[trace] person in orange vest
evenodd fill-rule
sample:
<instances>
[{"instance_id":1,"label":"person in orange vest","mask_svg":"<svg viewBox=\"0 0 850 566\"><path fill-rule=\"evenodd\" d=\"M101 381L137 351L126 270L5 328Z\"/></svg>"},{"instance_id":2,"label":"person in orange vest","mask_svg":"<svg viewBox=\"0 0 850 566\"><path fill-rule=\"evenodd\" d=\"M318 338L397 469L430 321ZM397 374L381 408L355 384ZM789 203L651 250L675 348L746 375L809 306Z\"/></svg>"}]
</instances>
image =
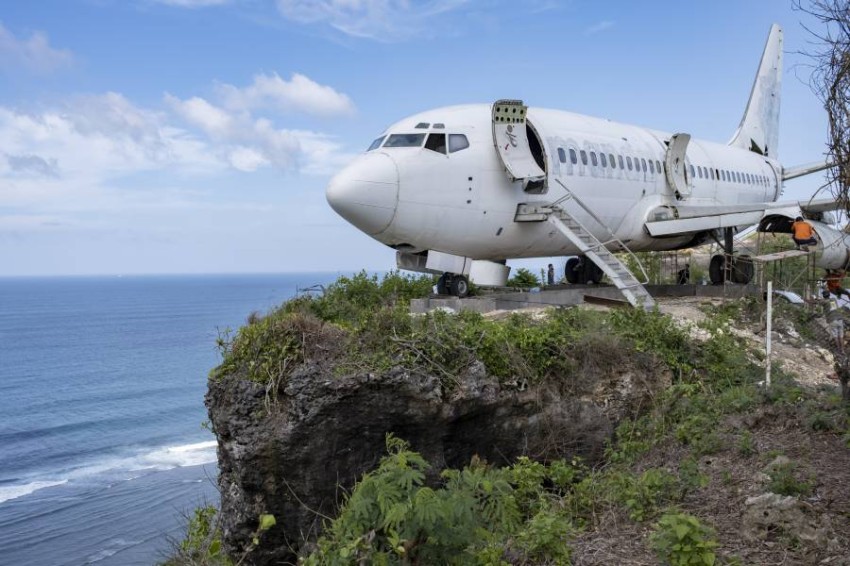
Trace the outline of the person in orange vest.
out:
<instances>
[{"instance_id":1,"label":"person in orange vest","mask_svg":"<svg viewBox=\"0 0 850 566\"><path fill-rule=\"evenodd\" d=\"M792 238L798 249L809 251L807 246L817 244L817 240L814 235L814 231L811 225L800 216L798 216L792 224L791 229L793 234Z\"/></svg>"},{"instance_id":2,"label":"person in orange vest","mask_svg":"<svg viewBox=\"0 0 850 566\"><path fill-rule=\"evenodd\" d=\"M850 298L850 292L841 286L841 281L845 276L845 272L841 270L827 270L826 275L826 284L828 292L839 298L844 295Z\"/></svg>"}]
</instances>

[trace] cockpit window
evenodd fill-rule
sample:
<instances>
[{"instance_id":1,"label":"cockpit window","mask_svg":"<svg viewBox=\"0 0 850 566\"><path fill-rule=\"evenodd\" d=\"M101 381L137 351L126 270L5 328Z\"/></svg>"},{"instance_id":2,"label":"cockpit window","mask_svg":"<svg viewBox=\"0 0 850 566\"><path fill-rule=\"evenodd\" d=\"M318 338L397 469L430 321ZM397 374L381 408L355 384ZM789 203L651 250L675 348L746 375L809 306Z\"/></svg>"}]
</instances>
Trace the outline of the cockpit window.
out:
<instances>
[{"instance_id":1,"label":"cockpit window","mask_svg":"<svg viewBox=\"0 0 850 566\"><path fill-rule=\"evenodd\" d=\"M415 126L415 129L428 129L429 127L429 123L421 122Z\"/></svg>"},{"instance_id":2,"label":"cockpit window","mask_svg":"<svg viewBox=\"0 0 850 566\"><path fill-rule=\"evenodd\" d=\"M433 133L429 135L425 144L425 148L439 153L446 154L446 138L445 134Z\"/></svg>"},{"instance_id":3,"label":"cockpit window","mask_svg":"<svg viewBox=\"0 0 850 566\"><path fill-rule=\"evenodd\" d=\"M384 146L385 147L421 147L426 135L423 133L421 134L391 134L388 138Z\"/></svg>"},{"instance_id":4,"label":"cockpit window","mask_svg":"<svg viewBox=\"0 0 850 566\"><path fill-rule=\"evenodd\" d=\"M466 136L462 134L449 134L449 151L452 153L468 148L470 144Z\"/></svg>"},{"instance_id":5,"label":"cockpit window","mask_svg":"<svg viewBox=\"0 0 850 566\"><path fill-rule=\"evenodd\" d=\"M373 141L369 147L368 146L367 152L370 151L374 150L380 147L382 143L385 138L385 136L381 136Z\"/></svg>"}]
</instances>

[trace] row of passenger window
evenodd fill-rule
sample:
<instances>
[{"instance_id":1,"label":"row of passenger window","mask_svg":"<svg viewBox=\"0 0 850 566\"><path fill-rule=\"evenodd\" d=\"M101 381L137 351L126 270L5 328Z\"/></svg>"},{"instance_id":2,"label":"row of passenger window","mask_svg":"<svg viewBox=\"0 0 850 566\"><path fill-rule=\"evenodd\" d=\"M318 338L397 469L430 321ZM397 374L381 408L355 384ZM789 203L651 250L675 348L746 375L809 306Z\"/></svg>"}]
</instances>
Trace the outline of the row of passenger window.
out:
<instances>
[{"instance_id":1,"label":"row of passenger window","mask_svg":"<svg viewBox=\"0 0 850 566\"><path fill-rule=\"evenodd\" d=\"M609 167L615 169L619 166L620 169L625 170L643 172L649 171L651 174L660 173L663 171L660 161L656 160L627 156L625 158L621 155L608 154L601 152L590 151L581 150L577 152L574 148L569 148L569 159L572 164L578 164L579 158L584 166L590 164L593 166ZM567 158L564 149L558 147L558 153L559 159L562 163L566 163Z\"/></svg>"},{"instance_id":2,"label":"row of passenger window","mask_svg":"<svg viewBox=\"0 0 850 566\"><path fill-rule=\"evenodd\" d=\"M448 147L447 144L447 134L443 133L435 133L427 134L427 140L425 133L417 133L413 134L391 134L388 136L382 136L373 141L366 152L377 149L381 147L387 148L398 147L421 147L424 141L424 148L440 153L447 154L447 148L449 153L460 151L469 147L468 138L462 134L448 134Z\"/></svg>"},{"instance_id":3,"label":"row of passenger window","mask_svg":"<svg viewBox=\"0 0 850 566\"><path fill-rule=\"evenodd\" d=\"M717 180L742 184L757 185L767 187L771 185L770 179L766 176L758 174L744 173L737 171L732 171L701 166L695 166L691 164L687 166L692 180L698 178L703 179Z\"/></svg>"},{"instance_id":4,"label":"row of passenger window","mask_svg":"<svg viewBox=\"0 0 850 566\"><path fill-rule=\"evenodd\" d=\"M580 158L582 165L598 166L615 169L619 166L621 170L655 173L661 174L663 170L660 160L655 160L621 155L609 153L580 150L569 148L569 160L573 165L577 165ZM768 176L732 171L688 164L691 181L698 178L753 185L770 186L770 181ZM558 148L558 155L560 162L567 163L567 156L564 148Z\"/></svg>"}]
</instances>

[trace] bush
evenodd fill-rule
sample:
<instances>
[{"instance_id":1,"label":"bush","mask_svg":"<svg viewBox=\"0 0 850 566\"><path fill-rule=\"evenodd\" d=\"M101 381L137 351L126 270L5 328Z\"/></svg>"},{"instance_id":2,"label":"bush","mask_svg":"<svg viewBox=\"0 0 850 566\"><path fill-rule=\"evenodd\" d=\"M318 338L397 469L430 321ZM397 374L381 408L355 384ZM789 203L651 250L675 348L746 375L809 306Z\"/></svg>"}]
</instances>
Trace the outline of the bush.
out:
<instances>
[{"instance_id":1,"label":"bush","mask_svg":"<svg viewBox=\"0 0 850 566\"><path fill-rule=\"evenodd\" d=\"M522 288L531 288L540 286L540 280L536 275L526 268L518 268L512 277L507 282L507 287Z\"/></svg>"},{"instance_id":2,"label":"bush","mask_svg":"<svg viewBox=\"0 0 850 566\"><path fill-rule=\"evenodd\" d=\"M424 486L425 473L429 465L419 454L412 452L404 441L388 435L387 440L388 455L382 459L377 469L364 475L344 504L338 517L332 521L318 542L316 551L303 562L309 565L364 563L387 564L415 563L436 564L502 563L506 554L519 558L521 563L537 563L547 560L567 564L571 553L567 542L573 528L568 516L556 504L557 498L543 485L555 481L567 485L575 476L566 463L548 466L522 459L512 468L493 469L475 458L464 470L446 470L442 472L443 486L436 489Z\"/></svg>"},{"instance_id":3,"label":"bush","mask_svg":"<svg viewBox=\"0 0 850 566\"><path fill-rule=\"evenodd\" d=\"M232 566L233 562L222 552L221 532L218 526L218 510L212 505L207 505L195 509L192 515L188 516L185 539L174 545L174 555L164 562L163 566L197 565L212 566Z\"/></svg>"},{"instance_id":4,"label":"bush","mask_svg":"<svg viewBox=\"0 0 850 566\"><path fill-rule=\"evenodd\" d=\"M796 476L796 465L792 462L777 465L768 470L768 475L771 481L768 486L768 491L787 496L802 496L809 495L813 488L812 484L807 481L798 480Z\"/></svg>"},{"instance_id":5,"label":"bush","mask_svg":"<svg viewBox=\"0 0 850 566\"><path fill-rule=\"evenodd\" d=\"M694 565L711 566L716 563L716 555L714 551L718 547L713 529L702 524L696 517L681 513L669 513L662 516L650 538L652 546L662 563L674 566L685 566Z\"/></svg>"}]
</instances>

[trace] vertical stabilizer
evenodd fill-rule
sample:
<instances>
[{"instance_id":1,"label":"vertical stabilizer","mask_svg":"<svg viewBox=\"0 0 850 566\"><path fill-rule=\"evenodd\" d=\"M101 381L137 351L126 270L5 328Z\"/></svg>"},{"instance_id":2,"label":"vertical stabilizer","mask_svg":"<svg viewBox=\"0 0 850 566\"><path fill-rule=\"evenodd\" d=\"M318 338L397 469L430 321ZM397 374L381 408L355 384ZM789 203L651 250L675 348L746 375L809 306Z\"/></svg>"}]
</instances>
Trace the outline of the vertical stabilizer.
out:
<instances>
[{"instance_id":1,"label":"vertical stabilizer","mask_svg":"<svg viewBox=\"0 0 850 566\"><path fill-rule=\"evenodd\" d=\"M778 156L778 137L783 48L783 29L777 24L773 24L771 28L745 112L738 129L729 144L756 152L774 159Z\"/></svg>"}]
</instances>

